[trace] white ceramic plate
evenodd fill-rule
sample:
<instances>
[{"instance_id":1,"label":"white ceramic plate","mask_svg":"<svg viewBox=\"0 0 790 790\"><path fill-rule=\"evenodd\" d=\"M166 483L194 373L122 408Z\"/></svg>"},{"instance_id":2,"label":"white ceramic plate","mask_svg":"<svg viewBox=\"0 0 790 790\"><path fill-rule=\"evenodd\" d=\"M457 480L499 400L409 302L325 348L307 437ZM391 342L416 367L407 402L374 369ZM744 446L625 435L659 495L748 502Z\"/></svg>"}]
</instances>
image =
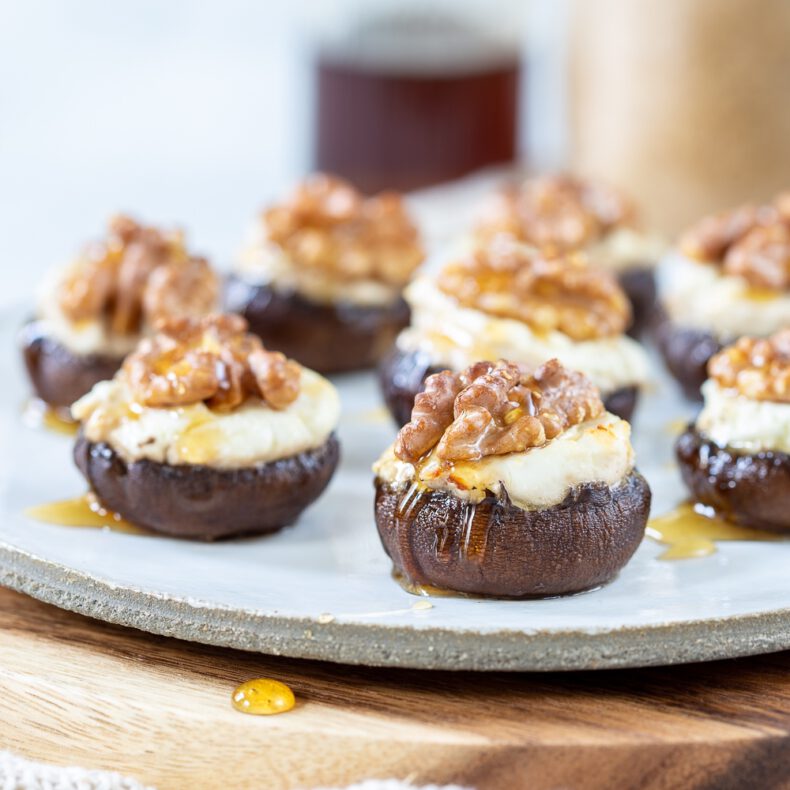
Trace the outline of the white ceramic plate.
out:
<instances>
[{"instance_id":1,"label":"white ceramic plate","mask_svg":"<svg viewBox=\"0 0 790 790\"><path fill-rule=\"evenodd\" d=\"M0 457L0 581L49 602L105 620L197 641L285 655L354 663L432 668L533 670L582 669L676 663L758 653L790 647L790 542L727 542L709 557L672 562L658 559L665 548L647 539L617 580L601 590L567 598L524 602L449 598L431 598L432 608L413 608L418 599L402 590L390 575L391 566L380 545L372 517L373 489L369 465L395 434L381 407L373 375L346 377L339 382L345 410L340 432L343 463L328 491L295 526L273 536L207 544L37 523L23 516L27 507L81 494L85 485L71 462L71 438L22 424L21 411L28 392L13 338L22 314L0 317L0 373L4 381L0 409L3 445ZM635 431L639 465L653 486L655 514L671 508L684 494L672 464L670 422L690 416L692 409L676 397L669 382L659 382L641 405Z\"/></svg>"}]
</instances>

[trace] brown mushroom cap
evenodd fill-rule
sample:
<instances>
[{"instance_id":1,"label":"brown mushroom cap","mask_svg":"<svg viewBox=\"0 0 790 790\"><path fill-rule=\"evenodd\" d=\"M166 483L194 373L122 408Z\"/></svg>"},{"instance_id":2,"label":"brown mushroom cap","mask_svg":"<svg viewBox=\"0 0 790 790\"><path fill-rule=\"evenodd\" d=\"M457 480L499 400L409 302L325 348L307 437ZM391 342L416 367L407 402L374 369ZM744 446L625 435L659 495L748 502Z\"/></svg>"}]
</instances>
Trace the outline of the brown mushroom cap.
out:
<instances>
[{"instance_id":1,"label":"brown mushroom cap","mask_svg":"<svg viewBox=\"0 0 790 790\"><path fill-rule=\"evenodd\" d=\"M411 583L471 594L519 598L568 594L593 588L610 581L631 557L643 538L652 495L645 479L634 469L616 488L600 483L587 483L574 487L560 504L541 510L523 510L505 498L489 495L475 506L443 490L419 491L403 488L397 489L377 478L376 482L375 516L380 538L397 571Z\"/></svg>"},{"instance_id":2,"label":"brown mushroom cap","mask_svg":"<svg viewBox=\"0 0 790 790\"><path fill-rule=\"evenodd\" d=\"M325 305L311 302L295 292L283 293L264 285L249 284L236 275L231 275L227 280L226 295L227 309L241 314L248 320L251 331L259 336L267 347L282 352L287 356L320 373L338 373L375 367L392 346L398 333L409 324L409 309L404 300L398 299L393 305L368 307L349 304Z\"/></svg>"},{"instance_id":3,"label":"brown mushroom cap","mask_svg":"<svg viewBox=\"0 0 790 790\"><path fill-rule=\"evenodd\" d=\"M656 305L657 291L654 270L651 264L639 262L634 262L633 268L629 268L618 275L618 282L626 294L631 304L633 320L628 330L629 335L636 338L643 334L650 326Z\"/></svg>"},{"instance_id":4,"label":"brown mushroom cap","mask_svg":"<svg viewBox=\"0 0 790 790\"><path fill-rule=\"evenodd\" d=\"M675 450L684 482L696 501L712 507L728 519L747 527L790 534L790 455L783 452L765 451L751 454L720 447L709 440L691 425L677 440Z\"/></svg>"},{"instance_id":5,"label":"brown mushroom cap","mask_svg":"<svg viewBox=\"0 0 790 790\"><path fill-rule=\"evenodd\" d=\"M702 401L701 386L707 378L707 364L711 357L722 349L723 343L704 330L686 327L677 324L661 309L656 315L655 335L656 341L663 359L669 371L679 384L688 399L698 401Z\"/></svg>"},{"instance_id":6,"label":"brown mushroom cap","mask_svg":"<svg viewBox=\"0 0 790 790\"><path fill-rule=\"evenodd\" d=\"M429 357L421 351L403 351L395 347L386 355L379 368L379 384L383 398L398 427L405 425L410 419L416 395L424 389L425 381L428 377L445 369L439 366L433 365ZM639 391L636 386L621 388L605 395L604 400L605 409L627 421L631 419L637 403Z\"/></svg>"},{"instance_id":7,"label":"brown mushroom cap","mask_svg":"<svg viewBox=\"0 0 790 790\"><path fill-rule=\"evenodd\" d=\"M127 462L107 443L90 443L81 433L74 447L75 462L102 504L136 525L177 537L212 540L245 534L269 533L291 524L325 490L339 461L339 444L334 434L320 447L278 460L241 469L225 469L196 465L173 465L145 460Z\"/></svg>"},{"instance_id":8,"label":"brown mushroom cap","mask_svg":"<svg viewBox=\"0 0 790 790\"><path fill-rule=\"evenodd\" d=\"M56 340L41 333L37 322L33 321L23 327L21 338L22 352L28 374L36 394L39 398L54 407L67 407L91 390L94 385L100 381L112 378L123 362L123 358L99 355L79 355L72 352Z\"/></svg>"}]
</instances>

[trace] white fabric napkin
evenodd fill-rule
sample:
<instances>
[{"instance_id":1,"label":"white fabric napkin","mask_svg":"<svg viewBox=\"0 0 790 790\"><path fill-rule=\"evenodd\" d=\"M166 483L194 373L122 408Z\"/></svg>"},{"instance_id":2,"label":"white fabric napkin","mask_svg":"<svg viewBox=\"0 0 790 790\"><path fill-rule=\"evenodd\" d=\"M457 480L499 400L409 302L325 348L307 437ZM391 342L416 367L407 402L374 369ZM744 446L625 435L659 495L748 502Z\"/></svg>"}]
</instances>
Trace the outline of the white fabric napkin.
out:
<instances>
[{"instance_id":1,"label":"white fabric napkin","mask_svg":"<svg viewBox=\"0 0 790 790\"><path fill-rule=\"evenodd\" d=\"M130 777L114 772L95 770L89 770L77 767L62 767L29 760L9 752L0 751L0 790L156 790ZM433 785L419 786L393 779L372 779L345 788L345 790L474 790L456 785ZM338 787L333 788L313 788L313 790L344 790Z\"/></svg>"}]
</instances>

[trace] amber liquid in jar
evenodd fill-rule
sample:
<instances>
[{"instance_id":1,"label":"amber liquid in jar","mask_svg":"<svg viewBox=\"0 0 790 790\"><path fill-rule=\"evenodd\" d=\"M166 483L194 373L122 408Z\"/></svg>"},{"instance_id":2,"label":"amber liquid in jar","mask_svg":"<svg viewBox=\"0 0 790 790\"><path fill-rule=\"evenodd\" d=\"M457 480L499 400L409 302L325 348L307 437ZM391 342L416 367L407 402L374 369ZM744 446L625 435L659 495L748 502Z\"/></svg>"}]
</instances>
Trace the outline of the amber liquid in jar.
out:
<instances>
[{"instance_id":1,"label":"amber liquid in jar","mask_svg":"<svg viewBox=\"0 0 790 790\"><path fill-rule=\"evenodd\" d=\"M487 166L512 162L516 155L520 59L517 51L451 19L406 17L379 19L361 26L340 43L319 52L316 65L316 128L314 156L315 168L343 176L368 193L390 188L405 191L450 180Z\"/></svg>"}]
</instances>

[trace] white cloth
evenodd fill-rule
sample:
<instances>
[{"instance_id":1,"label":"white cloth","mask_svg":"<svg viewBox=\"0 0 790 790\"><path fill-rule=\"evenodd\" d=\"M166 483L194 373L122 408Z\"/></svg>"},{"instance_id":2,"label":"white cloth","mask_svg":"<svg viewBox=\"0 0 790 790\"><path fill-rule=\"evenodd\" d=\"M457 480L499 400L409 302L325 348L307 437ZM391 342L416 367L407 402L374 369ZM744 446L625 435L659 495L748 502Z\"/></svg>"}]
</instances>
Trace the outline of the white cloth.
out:
<instances>
[{"instance_id":1,"label":"white cloth","mask_svg":"<svg viewBox=\"0 0 790 790\"><path fill-rule=\"evenodd\" d=\"M8 752L0 751L0 790L156 790L144 785L134 779L117 773L98 770L91 770L75 767L60 767L29 760ZM393 779L371 779L345 788L345 790L473 790L473 788L463 787L456 785L434 785L418 786L411 783ZM313 790L340 790L342 789L324 787Z\"/></svg>"},{"instance_id":2,"label":"white cloth","mask_svg":"<svg viewBox=\"0 0 790 790\"><path fill-rule=\"evenodd\" d=\"M129 777L113 772L86 769L75 767L63 767L50 765L29 760L8 752L0 751L0 790L154 790Z\"/></svg>"}]
</instances>

